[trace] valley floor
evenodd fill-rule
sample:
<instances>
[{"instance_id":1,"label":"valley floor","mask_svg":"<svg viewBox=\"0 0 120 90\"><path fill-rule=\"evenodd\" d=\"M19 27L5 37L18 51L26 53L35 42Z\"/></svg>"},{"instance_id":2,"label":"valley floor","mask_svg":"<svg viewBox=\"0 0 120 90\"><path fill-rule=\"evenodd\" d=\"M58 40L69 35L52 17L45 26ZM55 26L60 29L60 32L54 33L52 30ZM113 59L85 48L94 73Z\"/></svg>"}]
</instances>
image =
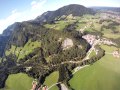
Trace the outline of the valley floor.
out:
<instances>
[{"instance_id":1,"label":"valley floor","mask_svg":"<svg viewBox=\"0 0 120 90\"><path fill-rule=\"evenodd\" d=\"M72 88L74 88L76 90L120 90L120 85L119 87L120 79L120 62L119 58L116 58L111 55L107 54L98 61L92 65L84 68L79 71L75 73L73 77L69 82ZM110 47L111 46L107 46L103 49L106 49L106 51L109 51Z\"/></svg>"}]
</instances>

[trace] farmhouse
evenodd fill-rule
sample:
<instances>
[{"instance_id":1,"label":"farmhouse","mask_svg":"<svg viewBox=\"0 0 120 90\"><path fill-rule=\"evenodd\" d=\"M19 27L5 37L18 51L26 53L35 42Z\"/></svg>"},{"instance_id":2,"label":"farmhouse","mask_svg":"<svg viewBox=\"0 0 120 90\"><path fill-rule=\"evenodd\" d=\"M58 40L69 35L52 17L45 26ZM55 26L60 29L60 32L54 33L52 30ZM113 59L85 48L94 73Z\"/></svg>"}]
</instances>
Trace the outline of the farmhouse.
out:
<instances>
[{"instance_id":1,"label":"farmhouse","mask_svg":"<svg viewBox=\"0 0 120 90\"><path fill-rule=\"evenodd\" d=\"M114 57L119 58L120 58L120 54L119 50L116 50L112 53Z\"/></svg>"},{"instance_id":2,"label":"farmhouse","mask_svg":"<svg viewBox=\"0 0 120 90\"><path fill-rule=\"evenodd\" d=\"M115 43L112 41L106 38L102 38L104 39L101 39L101 43L109 45L115 45L116 47L116 43Z\"/></svg>"}]
</instances>

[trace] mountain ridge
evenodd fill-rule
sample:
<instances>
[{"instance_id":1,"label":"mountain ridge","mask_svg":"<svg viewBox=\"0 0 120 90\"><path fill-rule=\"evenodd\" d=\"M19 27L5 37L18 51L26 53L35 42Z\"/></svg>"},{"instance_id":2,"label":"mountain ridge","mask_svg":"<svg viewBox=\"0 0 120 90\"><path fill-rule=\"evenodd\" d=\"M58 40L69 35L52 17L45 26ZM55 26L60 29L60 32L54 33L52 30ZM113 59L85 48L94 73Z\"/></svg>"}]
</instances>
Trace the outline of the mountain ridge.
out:
<instances>
[{"instance_id":1,"label":"mountain ridge","mask_svg":"<svg viewBox=\"0 0 120 90\"><path fill-rule=\"evenodd\" d=\"M67 5L60 8L54 11L48 11L39 16L34 20L39 21L43 21L41 22L47 21L51 21L55 20L56 17L58 17L58 18L62 16L63 15L68 15L72 14L74 16L81 16L85 14L95 14L95 13L92 9L88 8L84 7L86 6L75 4L69 4L71 5Z\"/></svg>"}]
</instances>

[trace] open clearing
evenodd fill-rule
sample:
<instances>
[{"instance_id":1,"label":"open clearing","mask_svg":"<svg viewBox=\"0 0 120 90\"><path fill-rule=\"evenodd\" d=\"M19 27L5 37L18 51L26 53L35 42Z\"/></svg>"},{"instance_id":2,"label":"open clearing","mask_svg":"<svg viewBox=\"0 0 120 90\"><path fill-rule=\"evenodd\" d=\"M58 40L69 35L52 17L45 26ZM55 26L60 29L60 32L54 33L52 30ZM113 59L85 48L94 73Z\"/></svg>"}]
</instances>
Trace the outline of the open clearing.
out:
<instances>
[{"instance_id":1,"label":"open clearing","mask_svg":"<svg viewBox=\"0 0 120 90\"><path fill-rule=\"evenodd\" d=\"M9 76L5 84L5 89L2 90L30 90L32 88L32 84L33 78L29 77L27 74L21 73L17 73L19 74L13 74L9 75Z\"/></svg>"},{"instance_id":2,"label":"open clearing","mask_svg":"<svg viewBox=\"0 0 120 90\"><path fill-rule=\"evenodd\" d=\"M49 87L54 84L58 82L59 74L59 73L60 72L56 71L52 73L47 77L46 78L44 84L45 85L47 85ZM57 86L54 86L50 89L48 90L59 90Z\"/></svg>"}]
</instances>

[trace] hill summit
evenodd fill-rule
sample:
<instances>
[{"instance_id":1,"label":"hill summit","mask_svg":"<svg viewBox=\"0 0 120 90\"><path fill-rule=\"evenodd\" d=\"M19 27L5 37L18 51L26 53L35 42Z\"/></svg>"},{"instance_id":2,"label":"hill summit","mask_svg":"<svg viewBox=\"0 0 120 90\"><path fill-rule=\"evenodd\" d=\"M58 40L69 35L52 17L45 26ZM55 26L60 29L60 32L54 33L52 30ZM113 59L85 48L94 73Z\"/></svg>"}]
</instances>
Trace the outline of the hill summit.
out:
<instances>
[{"instance_id":1,"label":"hill summit","mask_svg":"<svg viewBox=\"0 0 120 90\"><path fill-rule=\"evenodd\" d=\"M69 4L71 5L64 6L58 9L59 10L52 11L48 11L39 16L34 20L39 21L43 21L41 22L46 21L52 21L56 19L57 18L59 18L64 15L68 16L68 15L72 14L74 16L81 16L85 14L95 14L95 13L92 9L84 7L84 6L76 4Z\"/></svg>"}]
</instances>

